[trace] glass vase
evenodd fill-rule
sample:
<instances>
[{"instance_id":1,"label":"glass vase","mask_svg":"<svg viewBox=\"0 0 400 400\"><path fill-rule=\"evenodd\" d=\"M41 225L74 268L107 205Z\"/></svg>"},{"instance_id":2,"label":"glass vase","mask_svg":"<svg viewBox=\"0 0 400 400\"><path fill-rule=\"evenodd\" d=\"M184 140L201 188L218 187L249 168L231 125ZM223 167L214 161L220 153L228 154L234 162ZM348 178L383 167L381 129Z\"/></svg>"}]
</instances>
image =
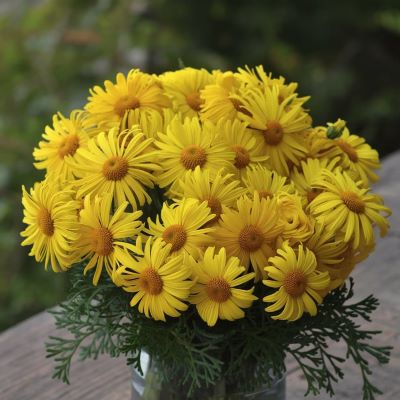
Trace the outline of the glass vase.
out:
<instances>
[{"instance_id":1,"label":"glass vase","mask_svg":"<svg viewBox=\"0 0 400 400\"><path fill-rule=\"evenodd\" d=\"M160 381L156 363L153 362L147 353L142 352L141 357L142 375L133 367L131 367L131 379L132 391L131 400L183 400L187 399L194 400L239 400L243 399L250 400L285 400L285 377L273 379L272 385L265 385L249 392L243 392L236 390L229 390L223 381L219 382L216 386L210 388L198 389L189 397L181 387L172 383L164 386Z\"/></svg>"}]
</instances>

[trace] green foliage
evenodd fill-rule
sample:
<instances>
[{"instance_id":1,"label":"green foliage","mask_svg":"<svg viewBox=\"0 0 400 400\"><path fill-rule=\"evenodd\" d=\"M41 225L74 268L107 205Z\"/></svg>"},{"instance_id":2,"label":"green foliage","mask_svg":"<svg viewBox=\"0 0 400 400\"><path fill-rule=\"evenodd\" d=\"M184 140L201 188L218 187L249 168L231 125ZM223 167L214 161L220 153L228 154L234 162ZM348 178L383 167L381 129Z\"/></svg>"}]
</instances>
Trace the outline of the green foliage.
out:
<instances>
[{"instance_id":1,"label":"green foliage","mask_svg":"<svg viewBox=\"0 0 400 400\"><path fill-rule=\"evenodd\" d=\"M333 383L344 377L340 367L347 357L352 358L360 368L363 381L364 400L373 400L379 391L369 379L371 372L368 366L369 360L374 359L381 364L388 363L391 347L379 347L372 344L377 331L365 331L357 324L359 319L370 320L370 315L378 306L378 300L371 295L358 303L348 304L353 295L353 281L348 287L344 286L327 296L316 317L305 316L298 322L274 321L265 313L263 303L259 301L247 311L246 318L234 322L220 321L211 329L197 317L194 307L179 318L170 318L166 323L149 319L129 305L130 295L114 286L105 275L97 287L92 286L90 277L83 277L80 270L70 271L73 284L69 299L53 311L58 328L67 329L71 335L67 338L51 337L47 345L48 357L54 357L56 363L54 377L67 382L72 358L75 353L79 353L79 359L95 358L100 354L106 353L113 357L125 356L128 362L141 371L140 356L143 349L157 362L161 380L173 387L184 387L186 392L194 396L198 388L214 386L223 378L230 389L251 390L261 385L270 383L273 376L281 376L285 371L285 356L291 354L301 367L308 384L307 393L317 394L322 390L334 395ZM331 341L343 341L347 347L346 358L333 354L329 346Z\"/></svg>"}]
</instances>

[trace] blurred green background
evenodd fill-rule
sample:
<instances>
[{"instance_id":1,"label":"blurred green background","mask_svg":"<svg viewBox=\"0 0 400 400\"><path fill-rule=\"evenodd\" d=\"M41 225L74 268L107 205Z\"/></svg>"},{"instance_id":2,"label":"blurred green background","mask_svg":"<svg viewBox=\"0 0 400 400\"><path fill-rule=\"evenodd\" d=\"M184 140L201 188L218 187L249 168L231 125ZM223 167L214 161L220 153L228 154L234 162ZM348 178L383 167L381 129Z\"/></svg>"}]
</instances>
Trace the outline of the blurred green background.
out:
<instances>
[{"instance_id":1,"label":"blurred green background","mask_svg":"<svg viewBox=\"0 0 400 400\"><path fill-rule=\"evenodd\" d=\"M179 68L180 60L187 66L233 69L238 66L263 64L266 70L300 83L300 94L312 96L309 106L316 124L333 121L340 117L346 120L352 132L362 135L383 155L400 148L400 96L400 2L396 0L299 1L175 0L62 0L0 0L0 265L0 330L63 299L67 288L66 276L47 271L27 255L29 249L20 247L21 216L20 193L22 183L29 187L42 176L32 166L32 150L53 114L59 110L68 115L71 109L83 106L90 86L114 78L117 71L126 71L135 66L154 73Z\"/></svg>"}]
</instances>

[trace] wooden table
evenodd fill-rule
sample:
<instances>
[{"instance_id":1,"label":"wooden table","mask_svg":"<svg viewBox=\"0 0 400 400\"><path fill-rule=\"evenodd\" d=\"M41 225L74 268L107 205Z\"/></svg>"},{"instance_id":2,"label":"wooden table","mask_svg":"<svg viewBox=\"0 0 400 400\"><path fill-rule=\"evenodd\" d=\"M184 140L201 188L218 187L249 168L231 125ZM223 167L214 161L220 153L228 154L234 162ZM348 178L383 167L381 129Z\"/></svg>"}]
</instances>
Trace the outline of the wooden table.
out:
<instances>
[{"instance_id":1,"label":"wooden table","mask_svg":"<svg viewBox=\"0 0 400 400\"><path fill-rule=\"evenodd\" d=\"M107 356L100 357L97 361L74 362L72 366L70 386L51 379L53 364L53 360L45 358L44 343L49 335L56 334L51 314L42 312L0 334L0 400L117 400L130 399L129 371L123 359L112 359ZM400 398L400 222L400 152L386 159L381 173L382 181L374 190L384 196L387 204L393 209L392 228L388 236L383 240L378 241L375 253L355 270L354 274L356 282L355 291L358 299L373 293L380 299L381 305L368 328L384 330L377 340L377 344L394 346L390 364L382 367L377 365L373 367L374 373L373 379L385 393L379 399L395 400ZM361 378L356 366L349 362L345 366L345 379L336 385L336 399L346 399L361 400ZM292 361L288 359L287 400L295 400L303 398L306 385L303 377ZM312 399L324 400L330 398L324 393Z\"/></svg>"}]
</instances>

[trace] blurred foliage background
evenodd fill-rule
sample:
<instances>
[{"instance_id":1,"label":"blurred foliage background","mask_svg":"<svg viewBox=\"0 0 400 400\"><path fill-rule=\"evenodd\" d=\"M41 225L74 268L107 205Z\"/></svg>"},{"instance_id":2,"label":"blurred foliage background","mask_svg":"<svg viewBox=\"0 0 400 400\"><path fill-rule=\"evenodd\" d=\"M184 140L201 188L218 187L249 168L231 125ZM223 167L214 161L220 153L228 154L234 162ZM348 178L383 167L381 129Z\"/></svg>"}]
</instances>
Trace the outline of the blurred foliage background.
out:
<instances>
[{"instance_id":1,"label":"blurred foliage background","mask_svg":"<svg viewBox=\"0 0 400 400\"><path fill-rule=\"evenodd\" d=\"M167 69L177 69L182 64L197 67L234 69L238 66L263 64L266 70L298 82L300 94L313 96L309 104L316 125L340 118L346 119L352 132L362 135L384 155L400 147L400 96L400 2L396 0L298 1L282 0L278 2L265 0L114 0L0 0L0 317L0 330L63 299L67 288L66 276L46 271L27 255L29 249L20 247L19 233L22 229L20 197L22 183L29 187L42 176L32 167L32 150L53 114L59 110L68 115L72 109L82 107L86 99L89 87L106 79L113 79L117 71L127 72L131 67L139 67L150 72L161 72Z\"/></svg>"}]
</instances>

